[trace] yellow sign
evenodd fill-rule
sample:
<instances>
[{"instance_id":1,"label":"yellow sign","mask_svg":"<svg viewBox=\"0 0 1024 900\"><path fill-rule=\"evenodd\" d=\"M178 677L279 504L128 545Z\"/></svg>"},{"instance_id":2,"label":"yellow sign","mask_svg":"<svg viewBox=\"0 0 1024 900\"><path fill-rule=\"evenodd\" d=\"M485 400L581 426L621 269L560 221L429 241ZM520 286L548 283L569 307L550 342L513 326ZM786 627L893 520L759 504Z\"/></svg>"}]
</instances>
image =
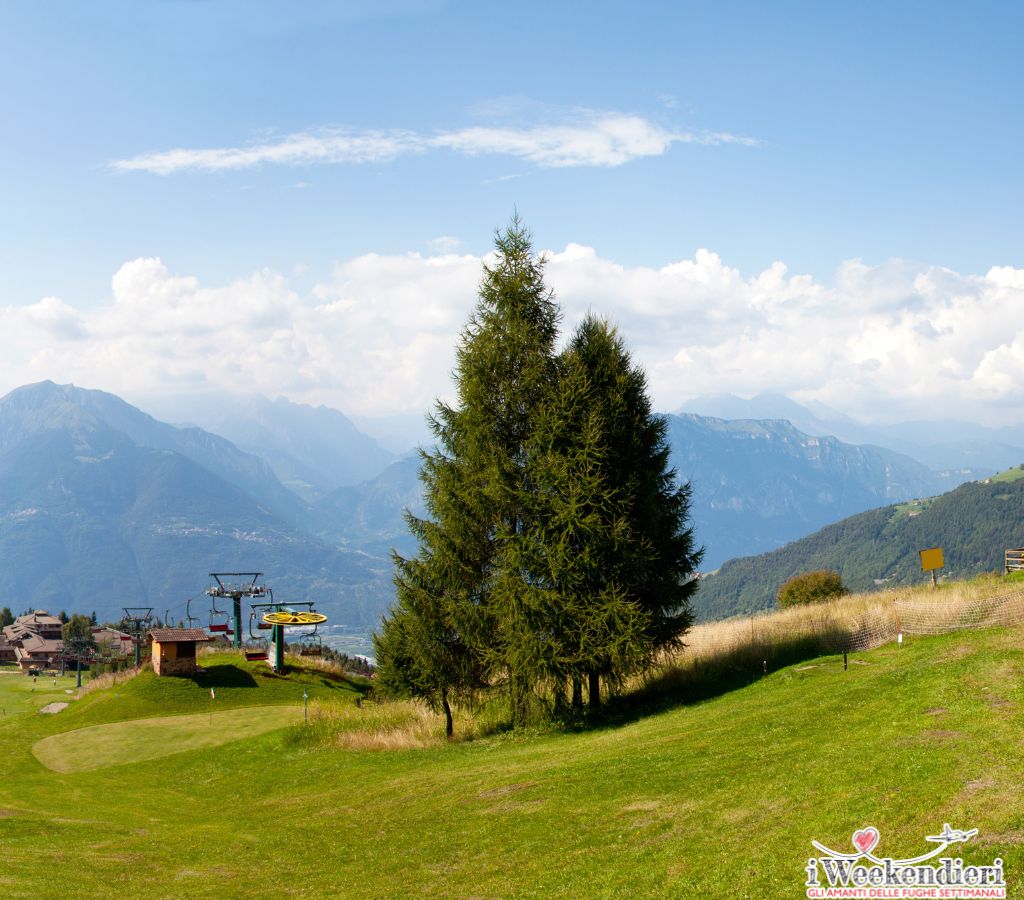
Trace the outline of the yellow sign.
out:
<instances>
[{"instance_id":1,"label":"yellow sign","mask_svg":"<svg viewBox=\"0 0 1024 900\"><path fill-rule=\"evenodd\" d=\"M944 567L943 549L940 547L928 549L919 551L921 562L922 571L933 571Z\"/></svg>"},{"instance_id":2,"label":"yellow sign","mask_svg":"<svg viewBox=\"0 0 1024 900\"><path fill-rule=\"evenodd\" d=\"M323 623L328 619L325 615L315 612L270 612L263 615L262 621L268 624L279 626L312 625Z\"/></svg>"}]
</instances>

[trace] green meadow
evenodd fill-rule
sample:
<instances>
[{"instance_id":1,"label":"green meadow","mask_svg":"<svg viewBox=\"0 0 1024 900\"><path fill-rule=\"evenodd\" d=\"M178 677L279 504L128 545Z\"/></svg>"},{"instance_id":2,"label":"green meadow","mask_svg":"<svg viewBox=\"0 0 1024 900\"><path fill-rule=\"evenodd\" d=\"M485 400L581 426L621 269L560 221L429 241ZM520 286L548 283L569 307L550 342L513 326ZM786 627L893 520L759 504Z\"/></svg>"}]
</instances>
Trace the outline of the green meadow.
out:
<instances>
[{"instance_id":1,"label":"green meadow","mask_svg":"<svg viewBox=\"0 0 1024 900\"><path fill-rule=\"evenodd\" d=\"M24 676L0 676L0 695L10 707L0 723L0 895L7 897L242 897L268 892L290 896L542 896L784 898L801 897L811 839L849 850L852 831L873 824L882 835L876 853L907 857L927 851L924 838L949 824L981 833L957 852L970 864L1004 859L1010 897L1024 878L1024 628L1009 628L914 639L851 657L825 656L794 664L700 702L675 704L670 696L642 716L621 703L614 721L587 730L492 734L447 745L439 738L442 724L428 717L432 739L416 749L384 749L387 727L402 729L407 705L354 704L367 685L309 668L281 677L230 654L203 657L205 672L194 679L155 678L151 672L88 693L55 716L37 713L41 701L67 697L64 686L32 692ZM367 741L355 745L338 740L332 721L366 731ZM312 722L303 725L303 692L310 698Z\"/></svg>"}]
</instances>

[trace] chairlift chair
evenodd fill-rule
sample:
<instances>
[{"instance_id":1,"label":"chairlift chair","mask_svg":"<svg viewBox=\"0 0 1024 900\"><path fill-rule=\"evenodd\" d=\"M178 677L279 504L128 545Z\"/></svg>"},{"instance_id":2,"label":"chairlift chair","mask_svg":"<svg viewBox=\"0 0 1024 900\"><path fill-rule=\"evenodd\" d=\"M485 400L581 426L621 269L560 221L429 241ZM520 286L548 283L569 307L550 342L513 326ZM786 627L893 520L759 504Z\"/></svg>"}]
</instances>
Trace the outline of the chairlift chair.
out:
<instances>
[{"instance_id":1,"label":"chairlift chair","mask_svg":"<svg viewBox=\"0 0 1024 900\"><path fill-rule=\"evenodd\" d=\"M257 615L255 611L251 611L248 626L249 636L251 645L245 648L244 652L246 661L265 661L269 659L269 645L267 639L253 633L253 622Z\"/></svg>"},{"instance_id":2,"label":"chairlift chair","mask_svg":"<svg viewBox=\"0 0 1024 900\"><path fill-rule=\"evenodd\" d=\"M322 639L318 634L305 635L299 646L299 656L319 657L323 655L323 650Z\"/></svg>"},{"instance_id":3,"label":"chairlift chair","mask_svg":"<svg viewBox=\"0 0 1024 900\"><path fill-rule=\"evenodd\" d=\"M229 628L227 612L223 613L211 610L210 617L210 622L208 628L209 632L231 634L233 633ZM215 617L223 617L223 621L215 621Z\"/></svg>"},{"instance_id":4,"label":"chairlift chair","mask_svg":"<svg viewBox=\"0 0 1024 900\"><path fill-rule=\"evenodd\" d=\"M262 645L258 645L254 647L249 647L245 649L244 653L246 661L267 661L269 658L269 650L265 641Z\"/></svg>"}]
</instances>

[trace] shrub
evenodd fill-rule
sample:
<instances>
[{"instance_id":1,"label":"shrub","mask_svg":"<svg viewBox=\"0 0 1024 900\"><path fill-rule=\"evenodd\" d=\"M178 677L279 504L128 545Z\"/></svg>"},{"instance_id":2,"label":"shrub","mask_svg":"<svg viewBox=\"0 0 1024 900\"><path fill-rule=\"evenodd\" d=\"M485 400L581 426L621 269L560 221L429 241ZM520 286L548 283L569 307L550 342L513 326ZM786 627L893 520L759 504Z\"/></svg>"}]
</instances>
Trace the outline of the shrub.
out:
<instances>
[{"instance_id":1,"label":"shrub","mask_svg":"<svg viewBox=\"0 0 1024 900\"><path fill-rule=\"evenodd\" d=\"M816 570L792 577L781 586L777 594L777 603L780 608L823 601L847 594L849 591L843 586L840 574L834 571Z\"/></svg>"}]
</instances>

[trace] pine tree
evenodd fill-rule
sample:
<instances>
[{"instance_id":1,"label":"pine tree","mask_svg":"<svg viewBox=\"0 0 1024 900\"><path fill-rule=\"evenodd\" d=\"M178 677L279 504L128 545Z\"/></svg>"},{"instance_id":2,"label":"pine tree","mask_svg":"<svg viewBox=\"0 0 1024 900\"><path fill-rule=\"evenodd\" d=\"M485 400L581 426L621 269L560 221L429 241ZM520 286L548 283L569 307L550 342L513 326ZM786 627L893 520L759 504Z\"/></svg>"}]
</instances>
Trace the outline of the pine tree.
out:
<instances>
[{"instance_id":1,"label":"pine tree","mask_svg":"<svg viewBox=\"0 0 1024 900\"><path fill-rule=\"evenodd\" d=\"M587 374L578 357L564 354L560 379L541 415L530 447L530 482L528 527L505 546L507 572L527 573L521 606L527 625L518 636L517 651L545 676L552 688L556 715L565 706L567 686L573 686L573 706L578 709L581 699L579 687L587 673L604 669L622 676L637 669L649 655L648 616L630 596L617 577L616 555L628 535L629 522L623 516L624 502L609 479L611 446L600 400L596 404Z\"/></svg>"},{"instance_id":2,"label":"pine tree","mask_svg":"<svg viewBox=\"0 0 1024 900\"><path fill-rule=\"evenodd\" d=\"M507 678L514 722L521 725L528 717L531 689L542 673L520 650L524 621L522 600L527 588L517 573L502 569L503 546L526 528L528 448L540 406L549 395L556 376L555 351L559 312L543 280L543 261L533 256L530 235L517 218L496 239L495 264L485 267L478 302L460 338L455 373L457 400L452 406L439 401L430 423L437 442L434 450L424 453L422 471L427 519L408 518L420 547L412 561L395 556L397 608L383 624L378 658L387 669L403 668L392 663L404 659L406 672L415 673L404 687L425 698L443 698L452 690L471 690L479 678Z\"/></svg>"},{"instance_id":3,"label":"pine tree","mask_svg":"<svg viewBox=\"0 0 1024 900\"><path fill-rule=\"evenodd\" d=\"M694 546L692 528L688 527L690 485L679 485L670 466L665 421L652 413L643 371L634 365L615 328L590 315L580 325L562 355L563 385L559 395L560 421L555 423L567 468L561 489L545 493L559 503L574 497L573 515L549 517L548 553L562 553L571 562L570 577L576 580L565 603L576 619L582 652L576 680L586 674L592 708L599 706L601 677L617 685L629 674L649 664L658 651L677 645L693 620L688 601L698 584L692 578L703 552Z\"/></svg>"},{"instance_id":4,"label":"pine tree","mask_svg":"<svg viewBox=\"0 0 1024 900\"><path fill-rule=\"evenodd\" d=\"M577 358L589 377L593 407L601 410L609 449L606 475L609 487L622 504L621 514L628 524L628 537L614 558L619 581L648 616L646 631L652 653L677 646L694 618L688 602L698 586L693 577L704 551L695 545L689 519L690 483L680 484L671 465L666 420L652 413L644 371L635 366L618 332L593 317L587 317L566 350Z\"/></svg>"},{"instance_id":5,"label":"pine tree","mask_svg":"<svg viewBox=\"0 0 1024 900\"><path fill-rule=\"evenodd\" d=\"M453 732L450 700L500 682L508 686L513 724L525 724L537 696L546 693L563 709L570 686L573 706L582 706L582 682L588 682L591 709L599 707L602 679L612 687L650 663L659 650L676 645L692 620L689 599L697 584L690 579L701 557L688 524L690 486L679 486L670 465L664 420L652 414L645 379L613 327L591 316L583 322L561 356L554 353L559 313L543 281L543 261L533 257L528 235L517 220L496 239L496 264L486 267L477 304L457 348L456 403L438 403L431 422L437 445L422 456L426 517L406 516L420 549L412 560L395 555L396 605L386 619L376 645L382 688L423 698L445 712L448 733Z\"/></svg>"}]
</instances>

